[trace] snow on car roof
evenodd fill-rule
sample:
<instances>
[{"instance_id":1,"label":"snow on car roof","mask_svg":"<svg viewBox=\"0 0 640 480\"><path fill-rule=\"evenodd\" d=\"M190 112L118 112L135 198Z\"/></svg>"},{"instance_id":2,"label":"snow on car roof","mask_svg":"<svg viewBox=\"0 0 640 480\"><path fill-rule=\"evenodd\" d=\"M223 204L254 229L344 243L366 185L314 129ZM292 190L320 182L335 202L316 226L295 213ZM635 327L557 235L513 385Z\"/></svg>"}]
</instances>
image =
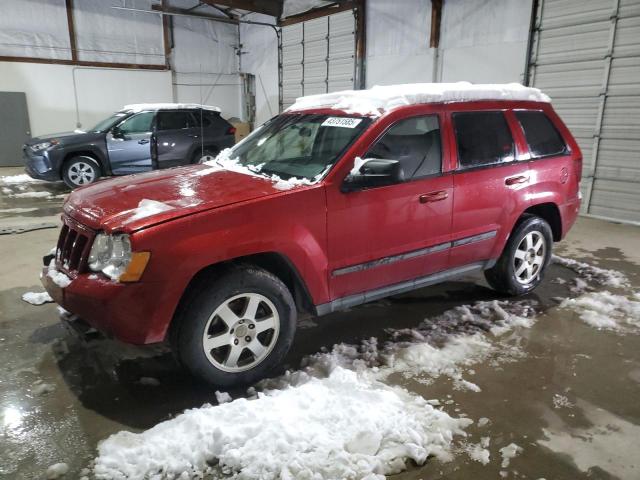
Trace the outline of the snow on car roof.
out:
<instances>
[{"instance_id":1,"label":"snow on car roof","mask_svg":"<svg viewBox=\"0 0 640 480\"><path fill-rule=\"evenodd\" d=\"M192 103L141 103L137 104L133 104L125 105L122 109L123 111L128 110L136 111L149 110L157 110L180 109L193 109L200 108L217 112L221 112L221 108L214 106L204 105Z\"/></svg>"},{"instance_id":2,"label":"snow on car roof","mask_svg":"<svg viewBox=\"0 0 640 480\"><path fill-rule=\"evenodd\" d=\"M377 86L364 90L348 90L332 93L314 95L297 98L295 103L286 111L295 111L316 108L330 108L356 114L378 116L387 111L404 105L450 102L456 102L480 100L524 100L550 103L550 98L538 89L524 86L518 83L500 84L474 84L467 82L456 83L421 83L384 86Z\"/></svg>"}]
</instances>

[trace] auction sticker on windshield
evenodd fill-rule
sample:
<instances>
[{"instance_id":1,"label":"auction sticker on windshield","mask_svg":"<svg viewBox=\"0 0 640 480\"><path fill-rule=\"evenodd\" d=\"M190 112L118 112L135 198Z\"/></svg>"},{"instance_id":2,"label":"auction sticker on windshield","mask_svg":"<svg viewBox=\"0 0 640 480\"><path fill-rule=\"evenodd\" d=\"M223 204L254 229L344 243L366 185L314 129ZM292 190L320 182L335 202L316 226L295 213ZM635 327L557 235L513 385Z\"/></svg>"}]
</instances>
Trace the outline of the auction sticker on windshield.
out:
<instances>
[{"instance_id":1,"label":"auction sticker on windshield","mask_svg":"<svg viewBox=\"0 0 640 480\"><path fill-rule=\"evenodd\" d=\"M328 117L320 126L342 127L347 128L354 128L363 120L358 118L338 117Z\"/></svg>"}]
</instances>

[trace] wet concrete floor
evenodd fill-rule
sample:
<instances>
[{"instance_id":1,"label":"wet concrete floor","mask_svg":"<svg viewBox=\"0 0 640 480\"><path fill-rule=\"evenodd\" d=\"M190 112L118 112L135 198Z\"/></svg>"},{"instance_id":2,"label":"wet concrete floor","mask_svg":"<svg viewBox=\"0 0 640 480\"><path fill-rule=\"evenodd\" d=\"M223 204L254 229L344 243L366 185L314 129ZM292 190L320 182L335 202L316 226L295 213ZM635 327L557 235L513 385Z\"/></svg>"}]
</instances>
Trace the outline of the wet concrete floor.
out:
<instances>
[{"instance_id":1,"label":"wet concrete floor","mask_svg":"<svg viewBox=\"0 0 640 480\"><path fill-rule=\"evenodd\" d=\"M475 375L468 378L481 387L481 392L454 390L449 378L441 378L429 385L402 379L404 386L428 398L451 399L444 407L451 415L463 413L474 419L486 416L490 421L485 427L469 426L469 442L478 443L483 436L490 437L491 462L484 466L460 452L448 463L431 460L392 477L399 479L495 479L504 478L557 479L640 479L640 336L600 331L581 322L574 313L557 308L558 299L575 295L568 290L576 273L554 263L541 287L525 298L535 304L539 319L532 328L518 333L520 346L526 355L497 366L489 363L474 366ZM64 461L71 467L67 478L76 478L95 456L97 442L122 429L141 431L192 407L215 402L214 389L202 386L176 366L170 354L159 349L143 350L123 346L106 339L83 343L70 336L60 324L55 304L33 306L19 300L24 292L41 290L37 276L42 256L55 242L57 230L41 230L12 235L0 235L1 263L5 265L0 271L0 478L17 479L43 478L47 466ZM385 339L385 329L414 327L427 317L433 317L455 306L499 298L479 277L466 278L317 319L303 321L285 367L296 368L304 356L341 342L354 343L373 336ZM640 228L582 218L558 252L627 274L638 291L640 284L640 260L632 246L640 244ZM498 449L513 442L524 450L503 469ZM145 376L159 380L160 387L141 380ZM235 397L244 391L229 392Z\"/></svg>"}]
</instances>

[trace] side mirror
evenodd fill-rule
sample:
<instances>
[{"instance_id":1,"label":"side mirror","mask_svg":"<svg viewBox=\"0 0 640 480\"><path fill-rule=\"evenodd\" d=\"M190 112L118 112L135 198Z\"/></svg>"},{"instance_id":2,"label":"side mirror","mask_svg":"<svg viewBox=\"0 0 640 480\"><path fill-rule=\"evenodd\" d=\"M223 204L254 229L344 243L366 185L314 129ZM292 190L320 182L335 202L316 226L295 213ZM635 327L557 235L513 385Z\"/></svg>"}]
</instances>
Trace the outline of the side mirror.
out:
<instances>
[{"instance_id":1,"label":"side mirror","mask_svg":"<svg viewBox=\"0 0 640 480\"><path fill-rule=\"evenodd\" d=\"M118 138L120 139L125 137L117 125L111 128L111 133L114 138Z\"/></svg>"},{"instance_id":2,"label":"side mirror","mask_svg":"<svg viewBox=\"0 0 640 480\"><path fill-rule=\"evenodd\" d=\"M372 158L365 159L357 173L351 173L345 178L341 187L341 191L345 193L369 188L385 186L405 182L404 172L399 161L388 159L377 159Z\"/></svg>"}]
</instances>

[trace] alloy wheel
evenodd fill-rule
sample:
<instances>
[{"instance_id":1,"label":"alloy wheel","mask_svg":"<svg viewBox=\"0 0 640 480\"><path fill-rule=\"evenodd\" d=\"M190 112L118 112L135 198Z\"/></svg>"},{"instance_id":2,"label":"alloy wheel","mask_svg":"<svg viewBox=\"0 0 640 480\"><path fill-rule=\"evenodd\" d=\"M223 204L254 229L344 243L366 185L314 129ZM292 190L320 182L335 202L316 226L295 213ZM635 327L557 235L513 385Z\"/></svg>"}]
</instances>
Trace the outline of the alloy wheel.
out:
<instances>
[{"instance_id":1,"label":"alloy wheel","mask_svg":"<svg viewBox=\"0 0 640 480\"><path fill-rule=\"evenodd\" d=\"M68 176L72 183L79 186L91 183L96 179L96 175L95 167L85 162L76 162L69 167Z\"/></svg>"},{"instance_id":2,"label":"alloy wheel","mask_svg":"<svg viewBox=\"0 0 640 480\"><path fill-rule=\"evenodd\" d=\"M280 327L279 315L275 306L267 297L256 293L242 293L226 300L215 310L206 323L202 339L203 349L209 361L217 368L223 371L233 373L241 372L253 368L264 360L272 351L278 338Z\"/></svg>"},{"instance_id":3,"label":"alloy wheel","mask_svg":"<svg viewBox=\"0 0 640 480\"><path fill-rule=\"evenodd\" d=\"M542 233L538 231L531 231L524 236L518 245L513 258L513 264L516 280L521 284L528 285L538 277L544 265L546 254L546 242Z\"/></svg>"}]
</instances>

